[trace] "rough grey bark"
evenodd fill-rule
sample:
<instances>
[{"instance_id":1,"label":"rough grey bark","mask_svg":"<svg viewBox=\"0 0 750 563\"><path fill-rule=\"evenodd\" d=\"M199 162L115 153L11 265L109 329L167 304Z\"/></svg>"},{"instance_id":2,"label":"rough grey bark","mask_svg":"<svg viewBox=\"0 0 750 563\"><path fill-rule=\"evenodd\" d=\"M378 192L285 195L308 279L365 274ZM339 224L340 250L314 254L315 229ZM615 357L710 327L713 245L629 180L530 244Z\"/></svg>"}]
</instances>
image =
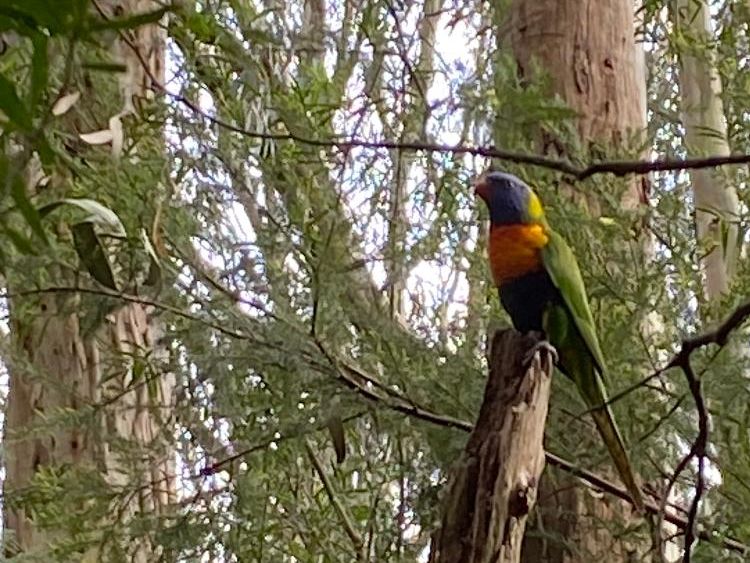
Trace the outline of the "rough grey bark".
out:
<instances>
[{"instance_id":1,"label":"rough grey bark","mask_svg":"<svg viewBox=\"0 0 750 563\"><path fill-rule=\"evenodd\" d=\"M545 353L537 354L528 370L523 364L525 357L536 341L509 329L494 333L490 358L490 372L479 417L462 456L454 469L443 503L441 525L433 537L430 559L431 563L518 563L521 559L521 550L527 517L537 499L537 488L545 463L543 440L551 382L551 363Z\"/></svg>"},{"instance_id":2,"label":"rough grey bark","mask_svg":"<svg viewBox=\"0 0 750 563\"><path fill-rule=\"evenodd\" d=\"M6 415L6 478L4 484L4 517L4 547L6 555L35 552L44 553L53 539L65 539L65 531L41 528L32 515L12 503L15 494L24 490L40 470L69 467L95 473L112 488L125 485L136 492L107 517L126 522L132 515L162 513L174 500L174 462L171 444L161 441L163 425L169 424L174 384L172 375L165 374L148 385L138 384L132 366L140 360L159 365L164 353L157 346L162 333L150 309L136 303L125 304L110 312L92 334L87 330L83 319L94 313L82 306L81 295L52 293L38 297L12 298L9 303L14 354L9 360L10 384ZM139 51L141 58L119 38L112 43L112 59L124 61L127 69L119 81L120 102L105 107L112 114L96 116L104 124L114 115L133 112L133 96L148 96L149 74L161 78L164 67L164 35L157 25L148 25L129 32L131 42ZM98 424L82 426L66 424L28 435L28 427L43 425L46 419L65 413L85 412L94 412ZM109 15L132 14L155 10L152 0L102 0L97 4ZM80 277L63 268L52 268L44 275L52 286L73 286ZM146 541L123 546L131 561L152 561L155 553ZM144 456L139 462L122 455L114 444L125 440L137 443ZM138 483L125 482L135 462L143 469ZM86 92L83 96L114 96L112 92ZM105 557L105 552L89 551L84 557ZM9 279L10 294L22 288ZM78 134L76 119L69 120L71 130ZM148 62L148 73L144 71L141 60ZM92 530L102 522L90 522Z\"/></svg>"}]
</instances>

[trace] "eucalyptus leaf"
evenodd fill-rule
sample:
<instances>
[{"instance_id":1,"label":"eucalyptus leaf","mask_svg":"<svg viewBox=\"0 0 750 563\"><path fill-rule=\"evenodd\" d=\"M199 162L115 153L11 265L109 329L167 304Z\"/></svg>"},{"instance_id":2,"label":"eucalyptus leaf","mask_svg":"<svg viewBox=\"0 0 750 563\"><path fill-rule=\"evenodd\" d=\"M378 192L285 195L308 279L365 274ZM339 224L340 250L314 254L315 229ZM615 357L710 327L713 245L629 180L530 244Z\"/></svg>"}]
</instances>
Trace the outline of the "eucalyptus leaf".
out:
<instances>
[{"instance_id":1,"label":"eucalyptus leaf","mask_svg":"<svg viewBox=\"0 0 750 563\"><path fill-rule=\"evenodd\" d=\"M105 234L113 236L122 237L126 236L126 231L120 219L114 211L98 202L94 200L85 198L66 198L45 205L39 209L39 216L45 217L63 205L68 205L76 207L89 213L85 220L86 221L97 225L101 234Z\"/></svg>"},{"instance_id":2,"label":"eucalyptus leaf","mask_svg":"<svg viewBox=\"0 0 750 563\"><path fill-rule=\"evenodd\" d=\"M55 116L60 116L68 112L77 102L80 98L81 95L79 91L74 91L59 98L55 103L52 109L52 114Z\"/></svg>"},{"instance_id":3,"label":"eucalyptus leaf","mask_svg":"<svg viewBox=\"0 0 750 563\"><path fill-rule=\"evenodd\" d=\"M112 290L118 291L118 287L115 281L113 272L104 246L96 233L94 223L88 221L74 224L71 228L74 240L74 246L81 262L92 277L98 282L104 286Z\"/></svg>"},{"instance_id":4,"label":"eucalyptus leaf","mask_svg":"<svg viewBox=\"0 0 750 563\"><path fill-rule=\"evenodd\" d=\"M7 172L10 176L11 190L11 194L13 201L31 229L44 244L48 244L48 239L41 221L41 215L32 204L28 196L23 177L15 170L11 167Z\"/></svg>"},{"instance_id":5,"label":"eucalyptus leaf","mask_svg":"<svg viewBox=\"0 0 750 563\"><path fill-rule=\"evenodd\" d=\"M144 228L140 232L142 243L149 257L149 269L146 280L143 282L147 286L153 286L160 287L162 278L162 268L157 254Z\"/></svg>"}]
</instances>

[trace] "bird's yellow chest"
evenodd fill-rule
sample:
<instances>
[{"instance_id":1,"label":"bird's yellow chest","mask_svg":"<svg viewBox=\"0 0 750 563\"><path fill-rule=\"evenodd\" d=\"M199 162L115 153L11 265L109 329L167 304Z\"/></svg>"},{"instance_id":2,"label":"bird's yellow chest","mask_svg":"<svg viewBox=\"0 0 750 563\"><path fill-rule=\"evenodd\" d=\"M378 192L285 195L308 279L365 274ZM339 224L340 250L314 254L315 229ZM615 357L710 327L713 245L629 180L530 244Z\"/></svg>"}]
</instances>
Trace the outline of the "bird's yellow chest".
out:
<instances>
[{"instance_id":1,"label":"bird's yellow chest","mask_svg":"<svg viewBox=\"0 0 750 563\"><path fill-rule=\"evenodd\" d=\"M519 224L517 225L506 225L491 227L489 238L488 252L492 275L496 286L500 286L503 282L508 281L538 270L542 267L540 251L548 242L548 237L541 224Z\"/></svg>"}]
</instances>

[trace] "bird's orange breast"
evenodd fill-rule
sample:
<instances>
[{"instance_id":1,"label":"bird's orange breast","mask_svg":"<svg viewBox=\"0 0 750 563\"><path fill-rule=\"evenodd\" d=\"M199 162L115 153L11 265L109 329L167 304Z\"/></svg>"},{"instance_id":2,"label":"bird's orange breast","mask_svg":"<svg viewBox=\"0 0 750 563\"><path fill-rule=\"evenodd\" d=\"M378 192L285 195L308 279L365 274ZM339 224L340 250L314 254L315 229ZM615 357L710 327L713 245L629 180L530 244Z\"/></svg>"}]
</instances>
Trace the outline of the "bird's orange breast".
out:
<instances>
[{"instance_id":1,"label":"bird's orange breast","mask_svg":"<svg viewBox=\"0 0 750 563\"><path fill-rule=\"evenodd\" d=\"M542 267L540 251L548 242L548 237L541 224L519 224L517 225L504 225L491 227L489 238L488 252L492 275L496 286L500 286L503 282L508 281L538 270Z\"/></svg>"}]
</instances>

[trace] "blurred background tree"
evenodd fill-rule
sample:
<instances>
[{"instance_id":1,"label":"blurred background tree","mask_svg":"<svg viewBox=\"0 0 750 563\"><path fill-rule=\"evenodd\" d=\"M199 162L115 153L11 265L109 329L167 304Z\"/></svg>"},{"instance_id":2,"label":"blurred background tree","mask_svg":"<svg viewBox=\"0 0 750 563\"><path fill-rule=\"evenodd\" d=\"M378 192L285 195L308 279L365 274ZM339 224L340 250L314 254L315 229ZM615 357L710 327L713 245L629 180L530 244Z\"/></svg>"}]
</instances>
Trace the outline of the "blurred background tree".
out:
<instances>
[{"instance_id":1,"label":"blurred background tree","mask_svg":"<svg viewBox=\"0 0 750 563\"><path fill-rule=\"evenodd\" d=\"M577 176L569 172L599 162L749 154L746 126L750 75L750 11L746 2L519 2L259 0L207 0L170 4L146 0L7 0L0 8L0 107L2 117L0 254L7 318L2 341L5 372L4 549L17 560L314 561L425 561L440 508L439 494L477 414L486 375L485 338L489 327L506 322L484 261L485 219L470 190L471 179L491 164L517 174L539 190L554 226L570 241L579 258L612 375L607 385L634 462L649 489L661 495L699 432L697 410L682 372L673 369L642 382L672 357L685 339L713 328L743 301L750 285L746 256L747 166ZM721 544L724 535L750 544L750 452L746 340L738 331L729 347L700 349L691 356L712 418L698 521L716 537L693 548L692 561L743 561L748 557ZM548 467L548 483L528 535L529 561L670 560L683 558L683 532L663 525L657 517L634 517L626 505ZM546 438L547 450L608 479L614 477L570 383L556 377ZM670 486L670 502L689 508L695 492L697 459Z\"/></svg>"}]
</instances>

